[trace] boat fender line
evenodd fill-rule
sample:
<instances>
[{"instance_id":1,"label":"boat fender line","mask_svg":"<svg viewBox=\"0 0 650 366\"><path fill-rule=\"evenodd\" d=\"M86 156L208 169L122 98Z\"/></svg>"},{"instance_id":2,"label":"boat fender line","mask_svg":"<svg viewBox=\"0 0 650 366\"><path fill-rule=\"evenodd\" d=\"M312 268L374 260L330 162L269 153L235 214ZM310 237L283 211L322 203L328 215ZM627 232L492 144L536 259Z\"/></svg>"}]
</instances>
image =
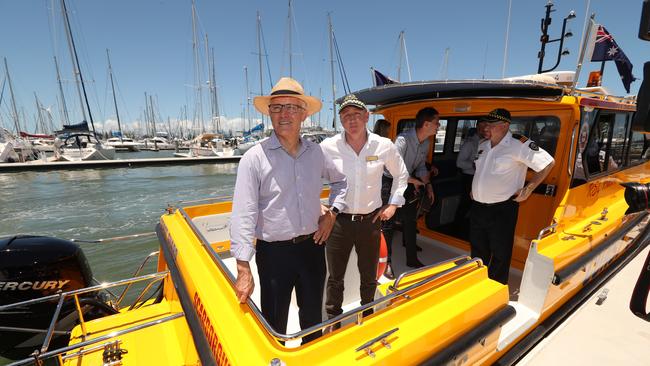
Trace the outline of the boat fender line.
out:
<instances>
[{"instance_id":1,"label":"boat fender line","mask_svg":"<svg viewBox=\"0 0 650 366\"><path fill-rule=\"evenodd\" d=\"M462 359L465 353L474 346L484 341L486 337L501 327L516 315L516 311L512 305L506 305L491 315L487 316L485 320L479 325L464 334L448 346L430 358L421 363L421 365L435 365L462 364Z\"/></svg>"},{"instance_id":2,"label":"boat fender line","mask_svg":"<svg viewBox=\"0 0 650 366\"><path fill-rule=\"evenodd\" d=\"M598 246L561 269L555 272L552 282L556 286L561 284L581 270L586 265L614 244L620 239L627 234L627 232L642 221L648 214L647 213L643 213L626 224L612 235L611 235ZM648 234L646 233L641 233L636 238L640 238Z\"/></svg>"},{"instance_id":3,"label":"boat fender line","mask_svg":"<svg viewBox=\"0 0 650 366\"><path fill-rule=\"evenodd\" d=\"M559 325L586 301L607 281L623 268L642 251L645 249L650 232L650 230L646 230L641 236L642 240L629 247L615 260L596 277L582 287L574 296L569 299L553 313L518 342L499 359L492 365L499 366L507 366L512 365L518 361L523 357L539 342Z\"/></svg>"},{"instance_id":4,"label":"boat fender line","mask_svg":"<svg viewBox=\"0 0 650 366\"><path fill-rule=\"evenodd\" d=\"M650 322L650 311L646 311L646 305L650 291L650 252L649 252L635 286L631 298L629 308L636 316Z\"/></svg>"},{"instance_id":5,"label":"boat fender line","mask_svg":"<svg viewBox=\"0 0 650 366\"><path fill-rule=\"evenodd\" d=\"M200 324L198 315L192 304L190 297L175 260L174 255L171 251L171 247L160 223L156 225L156 231L166 263L184 313L199 357L201 365L217 365L217 362L213 355L207 338Z\"/></svg>"},{"instance_id":6,"label":"boat fender line","mask_svg":"<svg viewBox=\"0 0 650 366\"><path fill-rule=\"evenodd\" d=\"M387 244L383 232L380 232L380 238L379 257L378 261L377 270L376 280L379 280L384 273L387 267L388 259L388 255Z\"/></svg>"}]
</instances>

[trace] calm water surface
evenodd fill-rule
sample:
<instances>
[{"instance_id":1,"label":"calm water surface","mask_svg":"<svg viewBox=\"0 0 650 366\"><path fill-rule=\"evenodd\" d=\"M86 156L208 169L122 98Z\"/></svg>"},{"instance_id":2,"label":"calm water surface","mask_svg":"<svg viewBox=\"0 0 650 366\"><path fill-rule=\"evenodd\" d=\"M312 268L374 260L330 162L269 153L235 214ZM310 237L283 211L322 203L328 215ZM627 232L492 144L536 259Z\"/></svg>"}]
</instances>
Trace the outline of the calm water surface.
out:
<instances>
[{"instance_id":1,"label":"calm water surface","mask_svg":"<svg viewBox=\"0 0 650 366\"><path fill-rule=\"evenodd\" d=\"M182 166L82 170L72 171L28 172L0 174L0 207L2 211L0 218L0 237L16 234L31 234L52 236L65 239L98 239L138 233L153 232L158 221L168 204L177 205L181 201L230 196L234 186L237 163ZM159 249L155 236L135 240L98 244L80 244L88 259L95 277L101 281L115 280L131 276L146 255ZM118 158L169 157L174 152L162 151L118 154Z\"/></svg>"}]
</instances>

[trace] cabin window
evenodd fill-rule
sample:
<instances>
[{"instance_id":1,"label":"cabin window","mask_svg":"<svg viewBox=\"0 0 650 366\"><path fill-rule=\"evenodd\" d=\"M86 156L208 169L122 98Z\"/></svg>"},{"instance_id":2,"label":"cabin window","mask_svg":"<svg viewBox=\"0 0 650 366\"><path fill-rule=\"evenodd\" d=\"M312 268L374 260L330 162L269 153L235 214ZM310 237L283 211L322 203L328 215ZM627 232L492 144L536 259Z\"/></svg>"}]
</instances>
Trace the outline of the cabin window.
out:
<instances>
[{"instance_id":1,"label":"cabin window","mask_svg":"<svg viewBox=\"0 0 650 366\"><path fill-rule=\"evenodd\" d=\"M440 125L438 129L437 133L435 136L435 143L434 148L435 146L434 152L437 153L442 153L444 150L444 146L448 122L449 121L440 119L439 121Z\"/></svg>"},{"instance_id":2,"label":"cabin window","mask_svg":"<svg viewBox=\"0 0 650 366\"><path fill-rule=\"evenodd\" d=\"M650 142L643 133L634 131L636 132L632 132L630 145L629 156L629 165L635 165L643 162L649 158L650 149L648 149Z\"/></svg>"},{"instance_id":3,"label":"cabin window","mask_svg":"<svg viewBox=\"0 0 650 366\"><path fill-rule=\"evenodd\" d=\"M627 126L628 114L624 113L617 113L614 117L614 121L612 133L612 138L610 146L610 153L615 166L617 167L622 167L624 164L625 147L627 132Z\"/></svg>"},{"instance_id":4,"label":"cabin window","mask_svg":"<svg viewBox=\"0 0 650 366\"><path fill-rule=\"evenodd\" d=\"M554 116L538 116L534 117L513 117L510 127L511 133L525 136L532 140L551 155L554 156L557 144L557 140L559 136L560 126L560 120Z\"/></svg>"},{"instance_id":5,"label":"cabin window","mask_svg":"<svg viewBox=\"0 0 650 366\"><path fill-rule=\"evenodd\" d=\"M628 113L622 113L600 112L592 127L589 136L589 140L583 155L583 164L590 176L597 175L604 172L618 170L624 163L625 137L627 134Z\"/></svg>"},{"instance_id":6,"label":"cabin window","mask_svg":"<svg viewBox=\"0 0 650 366\"><path fill-rule=\"evenodd\" d=\"M398 122L397 127L396 136L411 129L415 128L416 123L416 119L403 119Z\"/></svg>"},{"instance_id":7,"label":"cabin window","mask_svg":"<svg viewBox=\"0 0 650 366\"><path fill-rule=\"evenodd\" d=\"M457 154L460 150L462 144L465 140L467 138L478 133L476 130L477 119L459 119L457 125L454 143L453 152Z\"/></svg>"}]
</instances>

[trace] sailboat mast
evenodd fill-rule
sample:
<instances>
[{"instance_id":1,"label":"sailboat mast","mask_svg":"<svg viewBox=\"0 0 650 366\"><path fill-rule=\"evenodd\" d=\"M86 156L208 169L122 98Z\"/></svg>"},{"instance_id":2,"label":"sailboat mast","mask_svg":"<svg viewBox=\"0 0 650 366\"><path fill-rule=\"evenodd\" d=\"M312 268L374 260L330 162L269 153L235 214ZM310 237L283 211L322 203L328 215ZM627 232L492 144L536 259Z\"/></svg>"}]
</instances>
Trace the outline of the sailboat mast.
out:
<instances>
[{"instance_id":1,"label":"sailboat mast","mask_svg":"<svg viewBox=\"0 0 650 366\"><path fill-rule=\"evenodd\" d=\"M12 107L12 115L14 122L14 128L15 126L17 136L21 135L20 134L20 128L19 117L15 101L15 97L14 95L13 88L10 75L9 73L7 61L6 57L5 56L4 61L5 69L7 82L8 82L11 97Z\"/></svg>"},{"instance_id":2,"label":"sailboat mast","mask_svg":"<svg viewBox=\"0 0 650 366\"><path fill-rule=\"evenodd\" d=\"M199 44L197 31L196 18L196 9L195 2L196 1L192 0L192 20L193 42L193 51L195 67L196 104L195 108L199 108L195 113L201 126L201 133L205 132L203 117L202 104L202 95L201 76L199 60Z\"/></svg>"},{"instance_id":3,"label":"sailboat mast","mask_svg":"<svg viewBox=\"0 0 650 366\"><path fill-rule=\"evenodd\" d=\"M408 55L405 40L405 32L401 31L400 35L401 43L400 67L401 69L401 64L402 56L403 56L406 63L407 72L409 81L412 81L410 66L408 58Z\"/></svg>"},{"instance_id":4,"label":"sailboat mast","mask_svg":"<svg viewBox=\"0 0 650 366\"><path fill-rule=\"evenodd\" d=\"M55 70L56 68L57 77L57 81L61 100L61 104L60 111L63 122L63 124L69 124L70 122L69 116L68 114L67 107L61 81L60 72L58 62L56 56L54 56Z\"/></svg>"},{"instance_id":5,"label":"sailboat mast","mask_svg":"<svg viewBox=\"0 0 650 366\"><path fill-rule=\"evenodd\" d=\"M217 133L221 133L220 118L220 113L218 99L218 93L216 83L216 76L214 62L214 48L212 48L211 53L212 54L211 61L211 70L212 74L211 79L211 86L213 94L212 95L215 114L216 120L216 129Z\"/></svg>"},{"instance_id":6,"label":"sailboat mast","mask_svg":"<svg viewBox=\"0 0 650 366\"><path fill-rule=\"evenodd\" d=\"M149 102L151 121L152 121L154 148L156 150L158 150L156 137L156 131L155 116L153 104L153 99L151 95L149 95L149 99L150 103Z\"/></svg>"},{"instance_id":7,"label":"sailboat mast","mask_svg":"<svg viewBox=\"0 0 650 366\"><path fill-rule=\"evenodd\" d=\"M119 115L118 107L116 99L112 69L110 58L109 51L110 50L106 49L107 58L108 62L108 67L111 84L112 89L112 93L117 120L118 124L118 128L120 133L120 142L123 142L123 135L121 127L121 123Z\"/></svg>"},{"instance_id":8,"label":"sailboat mast","mask_svg":"<svg viewBox=\"0 0 650 366\"><path fill-rule=\"evenodd\" d=\"M205 46L206 66L208 73L208 89L210 97L209 99L210 103L210 121L212 132L216 132L215 119L215 110L213 92L213 82L212 73L213 69L211 67L211 60L209 50L210 50L209 46L208 35L206 32L205 37Z\"/></svg>"},{"instance_id":9,"label":"sailboat mast","mask_svg":"<svg viewBox=\"0 0 650 366\"><path fill-rule=\"evenodd\" d=\"M81 105L82 112L84 120L86 119L84 108L84 99L85 101L85 105L88 110L88 115L90 120L93 133L96 133L94 125L94 122L90 108L83 78L80 69L78 57L72 33L66 6L65 4L65 0L61 0L62 6L62 10L66 26L66 32L69 44L75 76L76 79L77 75L79 79L77 88L79 93ZM79 90L79 83L83 92L83 98Z\"/></svg>"},{"instance_id":10,"label":"sailboat mast","mask_svg":"<svg viewBox=\"0 0 650 366\"><path fill-rule=\"evenodd\" d=\"M250 104L250 94L249 87L248 70L247 66L244 66L245 79L246 85L246 115L247 113L246 121L248 125L248 129L250 132L251 127L251 123Z\"/></svg>"},{"instance_id":11,"label":"sailboat mast","mask_svg":"<svg viewBox=\"0 0 650 366\"><path fill-rule=\"evenodd\" d=\"M36 131L41 131L41 133L45 133L46 130L44 121L44 117L42 111L42 107L38 98L36 92L34 92L35 101L37 112L37 118Z\"/></svg>"},{"instance_id":12,"label":"sailboat mast","mask_svg":"<svg viewBox=\"0 0 650 366\"><path fill-rule=\"evenodd\" d=\"M289 60L289 75L292 79L293 78L292 71L292 17L293 19L292 10L292 0L288 0L288 29L289 27L288 36Z\"/></svg>"},{"instance_id":13,"label":"sailboat mast","mask_svg":"<svg viewBox=\"0 0 650 366\"><path fill-rule=\"evenodd\" d=\"M259 94L260 96L264 95L263 90L263 77L262 60L261 37L262 39L261 30L261 16L259 11L257 11L257 35L258 55L258 59L260 83L260 89ZM260 114L262 119L262 124L266 127L264 114Z\"/></svg>"},{"instance_id":14,"label":"sailboat mast","mask_svg":"<svg viewBox=\"0 0 650 366\"><path fill-rule=\"evenodd\" d=\"M333 29L330 12L327 15L328 19L329 37L329 42L330 64L331 81L332 95L332 114L333 112L332 129L336 130L336 95L335 76L334 65L334 58L333 54L334 50L333 39Z\"/></svg>"}]
</instances>

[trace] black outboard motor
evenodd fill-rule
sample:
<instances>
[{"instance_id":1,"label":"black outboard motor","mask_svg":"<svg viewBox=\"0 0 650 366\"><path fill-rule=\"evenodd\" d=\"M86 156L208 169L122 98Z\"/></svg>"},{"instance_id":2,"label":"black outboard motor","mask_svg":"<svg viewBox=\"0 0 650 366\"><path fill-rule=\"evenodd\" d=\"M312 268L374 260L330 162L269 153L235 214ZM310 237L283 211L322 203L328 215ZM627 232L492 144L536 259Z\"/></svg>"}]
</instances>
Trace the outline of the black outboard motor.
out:
<instances>
[{"instance_id":1,"label":"black outboard motor","mask_svg":"<svg viewBox=\"0 0 650 366\"><path fill-rule=\"evenodd\" d=\"M629 207L624 214L629 214L639 212L650 209L649 203L650 195L650 183L646 184L638 183L621 183L621 185L625 187L625 191L624 196L627 203Z\"/></svg>"},{"instance_id":2,"label":"black outboard motor","mask_svg":"<svg viewBox=\"0 0 650 366\"><path fill-rule=\"evenodd\" d=\"M69 241L44 236L14 236L0 238L0 306L11 304L90 286L92 282L92 274L84 254L78 245ZM58 298L50 301L0 310L0 356L11 359L19 359L27 357L35 350L40 348L44 340L57 305ZM69 340L69 332L79 322L73 297L65 301L59 315L56 330L50 344L49 350L67 345ZM100 294L95 292L79 296L85 321L117 312L102 300Z\"/></svg>"}]
</instances>

